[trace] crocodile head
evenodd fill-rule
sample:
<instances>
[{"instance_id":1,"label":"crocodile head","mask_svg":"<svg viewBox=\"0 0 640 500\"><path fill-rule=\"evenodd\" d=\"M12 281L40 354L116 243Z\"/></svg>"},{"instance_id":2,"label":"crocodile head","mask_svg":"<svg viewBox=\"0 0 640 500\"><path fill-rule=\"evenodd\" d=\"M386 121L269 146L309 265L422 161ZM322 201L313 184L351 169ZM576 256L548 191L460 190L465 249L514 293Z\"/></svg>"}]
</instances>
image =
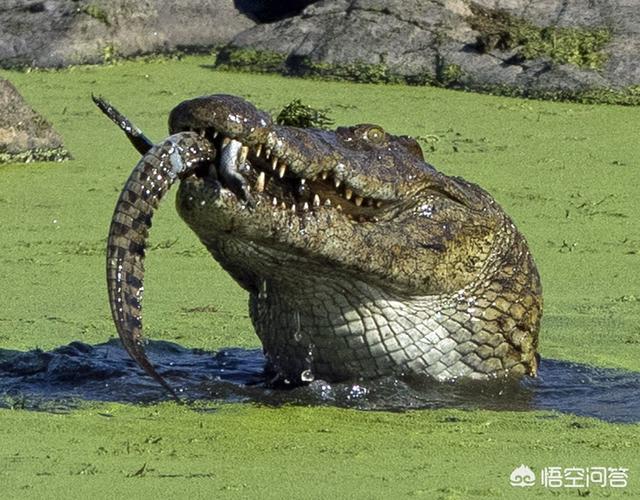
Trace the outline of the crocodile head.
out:
<instances>
[{"instance_id":1,"label":"crocodile head","mask_svg":"<svg viewBox=\"0 0 640 500\"><path fill-rule=\"evenodd\" d=\"M276 125L267 114L239 97L216 95L184 101L170 113L170 133L196 132L213 152L214 161L182 178L177 198L177 211L224 269L248 292L251 318L274 373L284 380L298 382L320 377L331 380L402 373L426 374L439 379L535 374L537 338L542 305L539 277L523 237L491 196L474 184L439 172L425 161L418 142L408 137L391 135L377 125L358 125L330 131Z\"/></svg>"},{"instance_id":2,"label":"crocodile head","mask_svg":"<svg viewBox=\"0 0 640 500\"><path fill-rule=\"evenodd\" d=\"M412 138L391 135L375 124L344 127L333 132L274 125L268 115L238 97L216 95L183 102L172 111L169 122L172 135L155 146L123 116L101 98L94 98L99 107L126 132L133 145L143 154L121 193L112 220L107 248L107 279L112 315L125 348L147 373L173 392L144 355L141 314L144 273L144 250L153 212L174 181L181 179L177 200L178 211L219 263L249 292L249 312L276 380L297 384L318 377L330 380L369 378L392 374L422 374L440 379L535 375L537 367L536 349L542 303L539 277L525 241L506 214L484 190L461 179L446 176L425 162L419 145Z\"/></svg>"}]
</instances>

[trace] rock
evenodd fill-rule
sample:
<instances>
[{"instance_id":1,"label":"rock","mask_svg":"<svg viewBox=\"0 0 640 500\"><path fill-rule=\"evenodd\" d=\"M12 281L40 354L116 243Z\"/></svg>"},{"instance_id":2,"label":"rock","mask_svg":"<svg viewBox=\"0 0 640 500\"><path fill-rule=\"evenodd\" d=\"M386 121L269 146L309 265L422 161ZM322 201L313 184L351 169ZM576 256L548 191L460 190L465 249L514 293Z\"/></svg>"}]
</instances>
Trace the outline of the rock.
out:
<instances>
[{"instance_id":1,"label":"rock","mask_svg":"<svg viewBox=\"0 0 640 500\"><path fill-rule=\"evenodd\" d=\"M62 139L45 119L34 111L24 100L13 85L9 81L0 79L0 163L27 161L45 161L49 160L58 161L71 157L64 149Z\"/></svg>"},{"instance_id":2,"label":"rock","mask_svg":"<svg viewBox=\"0 0 640 500\"><path fill-rule=\"evenodd\" d=\"M74 64L107 62L119 57L184 50L202 51L226 45L219 53L217 65L224 67L377 82L393 81L543 97L605 98L612 102L640 104L640 6L633 0L365 0L203 0L194 3L184 0L0 0L0 66L60 67Z\"/></svg>"},{"instance_id":3,"label":"rock","mask_svg":"<svg viewBox=\"0 0 640 500\"><path fill-rule=\"evenodd\" d=\"M234 3L238 10L258 22L271 22L299 14L305 7L317 0L235 0Z\"/></svg>"},{"instance_id":4,"label":"rock","mask_svg":"<svg viewBox=\"0 0 640 500\"><path fill-rule=\"evenodd\" d=\"M344 72L349 67L355 78L371 76L364 66L374 66L391 81L398 78L409 83L428 83L479 90L511 89L509 93L551 96L555 93L581 95L594 89L612 89L617 92L640 84L640 65L637 58L640 48L640 7L627 0L600 0L586 3L581 0L407 0L324 0L307 6L299 15L268 24L259 24L238 34L223 51L219 64L228 65L232 51L255 50L279 54L282 58L281 71L292 74Z\"/></svg>"},{"instance_id":5,"label":"rock","mask_svg":"<svg viewBox=\"0 0 640 500\"><path fill-rule=\"evenodd\" d=\"M235 8L232 0L201 0L197 2L162 0L2 0L3 6L0 10L0 64L4 67L26 66L45 67L60 67L74 64L101 63L119 56L126 57L144 54L170 52L178 50L201 50L226 43L239 32L252 26L254 22Z\"/></svg>"}]
</instances>

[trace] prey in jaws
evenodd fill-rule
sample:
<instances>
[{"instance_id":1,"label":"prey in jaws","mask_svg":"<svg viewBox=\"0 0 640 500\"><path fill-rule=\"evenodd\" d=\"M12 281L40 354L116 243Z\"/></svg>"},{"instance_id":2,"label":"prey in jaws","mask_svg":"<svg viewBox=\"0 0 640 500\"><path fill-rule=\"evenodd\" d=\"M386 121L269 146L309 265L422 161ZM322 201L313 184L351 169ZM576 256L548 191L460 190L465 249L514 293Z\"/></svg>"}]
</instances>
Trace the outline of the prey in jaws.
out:
<instances>
[{"instance_id":1,"label":"prey in jaws","mask_svg":"<svg viewBox=\"0 0 640 500\"><path fill-rule=\"evenodd\" d=\"M156 380L173 391L148 361L143 349L141 305L144 276L144 250L154 211L174 181L180 180L176 201L178 213L224 269L249 293L249 314L275 379L297 385L318 378L330 381L373 378L388 375L423 375L439 380L462 378L482 379L536 375L538 334L542 310L541 281L524 238L492 196L473 183L441 173L425 161L419 144L411 137L391 135L376 125L362 124L331 131L274 124L270 116L242 98L229 95L212 95L184 101L169 113L169 137L156 145L104 100L94 98L99 107L123 129L142 156L125 185L116 206L108 238L107 275L110 305L118 333L129 354Z\"/></svg>"}]
</instances>

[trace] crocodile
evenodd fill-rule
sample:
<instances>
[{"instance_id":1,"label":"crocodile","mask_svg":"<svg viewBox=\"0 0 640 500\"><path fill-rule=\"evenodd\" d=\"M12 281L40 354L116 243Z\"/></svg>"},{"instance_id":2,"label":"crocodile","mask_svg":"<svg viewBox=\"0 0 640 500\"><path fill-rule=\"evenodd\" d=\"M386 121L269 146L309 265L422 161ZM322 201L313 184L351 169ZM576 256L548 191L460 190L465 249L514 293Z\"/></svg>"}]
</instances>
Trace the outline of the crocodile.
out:
<instances>
[{"instance_id":1,"label":"crocodile","mask_svg":"<svg viewBox=\"0 0 640 500\"><path fill-rule=\"evenodd\" d=\"M248 293L250 318L263 347L269 372L274 380L299 385L319 378L327 381L360 380L386 376L425 376L434 380L512 378L536 375L538 363L537 346L542 307L541 281L525 239L496 201L483 189L458 177L447 176L425 161L419 142L408 136L390 134L378 125L362 124L329 130L281 125L246 100L230 95L211 95L183 101L169 115L169 138L155 145L120 115L116 120L143 155L120 194L110 229L107 256L108 289L115 325L126 349L150 375L169 388L144 355L141 314L144 249L153 212L174 181L180 181L176 199L177 212L217 261Z\"/></svg>"}]
</instances>

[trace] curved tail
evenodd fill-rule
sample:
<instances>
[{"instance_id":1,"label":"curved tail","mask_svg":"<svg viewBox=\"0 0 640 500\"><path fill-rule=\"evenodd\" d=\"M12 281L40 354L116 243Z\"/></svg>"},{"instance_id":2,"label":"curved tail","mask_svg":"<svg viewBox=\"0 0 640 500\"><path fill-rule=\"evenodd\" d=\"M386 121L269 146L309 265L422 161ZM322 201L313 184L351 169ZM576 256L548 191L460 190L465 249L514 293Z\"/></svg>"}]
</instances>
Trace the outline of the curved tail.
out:
<instances>
[{"instance_id":1,"label":"curved tail","mask_svg":"<svg viewBox=\"0 0 640 500\"><path fill-rule=\"evenodd\" d=\"M192 132L184 132L171 136L158 145L148 148L133 170L122 191L116 205L109 232L107 248L107 281L110 307L117 331L127 352L145 371L177 399L177 394L155 369L144 352L142 329L141 304L143 293L145 247L154 211L175 180L192 174L201 164L213 162L214 150L207 140Z\"/></svg>"}]
</instances>

